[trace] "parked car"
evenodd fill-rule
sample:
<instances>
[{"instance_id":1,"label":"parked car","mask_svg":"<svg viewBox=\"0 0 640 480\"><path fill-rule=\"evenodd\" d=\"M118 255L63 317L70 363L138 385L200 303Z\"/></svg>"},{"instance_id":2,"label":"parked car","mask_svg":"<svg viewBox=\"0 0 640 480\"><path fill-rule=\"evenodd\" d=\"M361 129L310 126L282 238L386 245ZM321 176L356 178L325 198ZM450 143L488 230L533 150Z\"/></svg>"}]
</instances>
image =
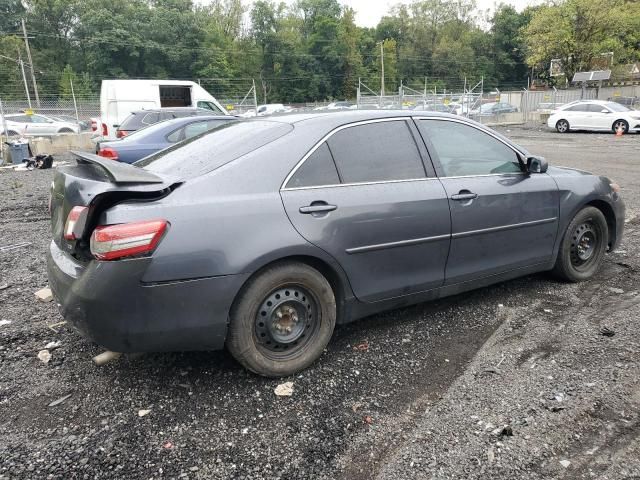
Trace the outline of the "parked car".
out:
<instances>
[{"instance_id":1,"label":"parked car","mask_svg":"<svg viewBox=\"0 0 640 480\"><path fill-rule=\"evenodd\" d=\"M191 107L210 110L212 115L227 115L228 113L218 101L198 84L191 81L163 80L103 80L101 86L100 107L101 111L100 126L100 132L101 140L115 139L118 126L134 111L164 108Z\"/></svg>"},{"instance_id":2,"label":"parked car","mask_svg":"<svg viewBox=\"0 0 640 480\"><path fill-rule=\"evenodd\" d=\"M39 114L29 114L20 113L18 114L6 114L5 119L9 136L15 134L25 136L48 136L60 134L76 133L80 133L80 126L76 123L57 120L52 117ZM2 124L0 120L0 129Z\"/></svg>"},{"instance_id":3,"label":"parked car","mask_svg":"<svg viewBox=\"0 0 640 480\"><path fill-rule=\"evenodd\" d=\"M640 131L640 111L632 110L627 107L614 102L593 100L572 102L561 107L550 115L547 123L549 128L554 128L560 133L565 133L574 130L603 131L611 131L616 132L619 128L624 133Z\"/></svg>"},{"instance_id":4,"label":"parked car","mask_svg":"<svg viewBox=\"0 0 640 480\"><path fill-rule=\"evenodd\" d=\"M418 111L430 111L444 113L454 113L452 107L441 103L428 103L424 104L420 103L413 107L413 110Z\"/></svg>"},{"instance_id":5,"label":"parked car","mask_svg":"<svg viewBox=\"0 0 640 480\"><path fill-rule=\"evenodd\" d=\"M53 238L48 251L48 280L65 319L87 337L113 351L124 352L219 349L225 346L245 368L266 376L292 375L321 357L336 325L385 310L451 295L535 272L551 270L562 279L575 282L592 278L607 252L619 246L624 224L624 205L618 186L605 177L563 167L553 167L497 133L473 121L445 114L371 110L318 114L301 114L233 123L175 145L129 166L90 154L77 154L79 165L57 168L51 191L51 219Z\"/></svg>"},{"instance_id":6,"label":"parked car","mask_svg":"<svg viewBox=\"0 0 640 480\"><path fill-rule=\"evenodd\" d=\"M518 108L508 103L502 102L492 102L481 105L479 109L473 110L470 114L480 116L489 116L498 115L517 112Z\"/></svg>"},{"instance_id":7,"label":"parked car","mask_svg":"<svg viewBox=\"0 0 640 480\"><path fill-rule=\"evenodd\" d=\"M336 101L329 104L325 106L316 107L313 109L314 111L335 110L350 110L357 109L357 105L355 103L347 101Z\"/></svg>"},{"instance_id":8,"label":"parked car","mask_svg":"<svg viewBox=\"0 0 640 480\"><path fill-rule=\"evenodd\" d=\"M211 110L185 107L180 108L169 108L163 109L141 110L132 112L117 128L116 133L116 138L123 138L138 130L160 122L176 118L199 116L210 116L214 114Z\"/></svg>"},{"instance_id":9,"label":"parked car","mask_svg":"<svg viewBox=\"0 0 640 480\"><path fill-rule=\"evenodd\" d=\"M163 121L137 131L120 140L101 143L98 155L109 159L127 163L134 163L142 158L159 151L173 144L183 141L232 121L237 121L236 117L226 116L190 116Z\"/></svg>"},{"instance_id":10,"label":"parked car","mask_svg":"<svg viewBox=\"0 0 640 480\"><path fill-rule=\"evenodd\" d=\"M80 120L70 115L57 115L49 117L57 121L70 123L75 124L79 126L81 132L83 131L87 131L91 129L90 121Z\"/></svg>"}]
</instances>

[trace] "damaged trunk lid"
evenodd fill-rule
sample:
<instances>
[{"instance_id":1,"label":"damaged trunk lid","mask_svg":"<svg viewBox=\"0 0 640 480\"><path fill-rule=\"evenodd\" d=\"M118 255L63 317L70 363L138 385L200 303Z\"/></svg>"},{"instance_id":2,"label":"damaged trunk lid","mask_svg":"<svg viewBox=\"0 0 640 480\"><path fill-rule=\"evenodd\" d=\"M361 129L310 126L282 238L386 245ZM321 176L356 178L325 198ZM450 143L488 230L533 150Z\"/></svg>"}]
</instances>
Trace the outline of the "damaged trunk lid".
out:
<instances>
[{"instance_id":1,"label":"damaged trunk lid","mask_svg":"<svg viewBox=\"0 0 640 480\"><path fill-rule=\"evenodd\" d=\"M77 165L57 168L52 185L50 202L51 224L54 241L60 248L81 261L90 259L89 238L102 212L118 203L126 200L149 201L160 199L171 193L182 182L163 174L153 173L141 168L128 164L106 159L89 153L79 152L71 152L77 157ZM82 219L77 238L73 240L65 239L64 232L67 218L74 207L87 207L86 214Z\"/></svg>"}]
</instances>

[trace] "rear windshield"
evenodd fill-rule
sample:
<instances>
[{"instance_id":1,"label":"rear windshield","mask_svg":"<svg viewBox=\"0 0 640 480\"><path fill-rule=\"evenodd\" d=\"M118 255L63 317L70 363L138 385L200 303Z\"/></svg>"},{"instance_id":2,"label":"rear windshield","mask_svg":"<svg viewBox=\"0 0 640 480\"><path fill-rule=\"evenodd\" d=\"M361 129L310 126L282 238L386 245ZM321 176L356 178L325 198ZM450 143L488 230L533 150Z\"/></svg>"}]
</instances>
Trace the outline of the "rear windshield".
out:
<instances>
[{"instance_id":1,"label":"rear windshield","mask_svg":"<svg viewBox=\"0 0 640 480\"><path fill-rule=\"evenodd\" d=\"M135 165L160 174L168 174L183 179L189 179L209 172L254 150L274 141L293 130L293 126L286 123L270 121L248 121L227 123L213 130L203 133L136 162Z\"/></svg>"},{"instance_id":2,"label":"rear windshield","mask_svg":"<svg viewBox=\"0 0 640 480\"><path fill-rule=\"evenodd\" d=\"M145 127L156 123L160 120L160 116L158 112L137 112L133 113L123 121L119 127L120 130L138 130Z\"/></svg>"}]
</instances>

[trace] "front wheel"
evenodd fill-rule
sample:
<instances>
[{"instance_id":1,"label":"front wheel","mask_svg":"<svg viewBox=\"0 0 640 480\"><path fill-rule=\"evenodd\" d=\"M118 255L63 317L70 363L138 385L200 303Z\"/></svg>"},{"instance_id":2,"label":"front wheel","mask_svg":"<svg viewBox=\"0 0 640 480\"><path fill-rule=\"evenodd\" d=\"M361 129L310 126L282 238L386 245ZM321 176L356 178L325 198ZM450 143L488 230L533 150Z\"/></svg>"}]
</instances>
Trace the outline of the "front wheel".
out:
<instances>
[{"instance_id":1,"label":"front wheel","mask_svg":"<svg viewBox=\"0 0 640 480\"><path fill-rule=\"evenodd\" d=\"M606 220L601 211L593 207L585 207L576 215L567 228L561 243L553 273L561 279L572 282L578 282L590 279L598 270L602 262L608 243L608 228Z\"/></svg>"},{"instance_id":2,"label":"front wheel","mask_svg":"<svg viewBox=\"0 0 640 480\"><path fill-rule=\"evenodd\" d=\"M570 128L569 122L567 120L561 119L556 124L556 130L560 133L565 133L569 132Z\"/></svg>"},{"instance_id":3,"label":"front wheel","mask_svg":"<svg viewBox=\"0 0 640 480\"><path fill-rule=\"evenodd\" d=\"M616 121L615 121L612 127L613 132L616 133L620 130L621 130L623 134L624 134L628 133L629 129L629 125L627 121L621 119Z\"/></svg>"},{"instance_id":4,"label":"front wheel","mask_svg":"<svg viewBox=\"0 0 640 480\"><path fill-rule=\"evenodd\" d=\"M239 363L255 373L270 377L287 376L306 368L319 358L331 338L336 322L336 305L333 290L323 275L314 268L300 262L287 262L270 267L251 280L242 290L231 309L229 329L226 344L227 348Z\"/></svg>"}]
</instances>

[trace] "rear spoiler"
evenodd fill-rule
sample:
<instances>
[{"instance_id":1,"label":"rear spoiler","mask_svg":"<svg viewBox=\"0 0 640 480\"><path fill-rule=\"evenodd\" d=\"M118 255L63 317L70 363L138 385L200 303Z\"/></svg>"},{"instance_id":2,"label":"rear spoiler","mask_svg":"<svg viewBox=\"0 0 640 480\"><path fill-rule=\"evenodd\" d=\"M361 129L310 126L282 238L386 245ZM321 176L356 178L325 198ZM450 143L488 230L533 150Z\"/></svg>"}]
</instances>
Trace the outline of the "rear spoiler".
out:
<instances>
[{"instance_id":1,"label":"rear spoiler","mask_svg":"<svg viewBox=\"0 0 640 480\"><path fill-rule=\"evenodd\" d=\"M109 177L113 183L121 184L124 183L134 183L138 184L143 183L150 184L161 183L165 183L166 180L148 171L130 164L120 162L104 158L97 155L85 152L73 151L71 153L77 158L78 164L87 163L95 165L101 168Z\"/></svg>"}]
</instances>

